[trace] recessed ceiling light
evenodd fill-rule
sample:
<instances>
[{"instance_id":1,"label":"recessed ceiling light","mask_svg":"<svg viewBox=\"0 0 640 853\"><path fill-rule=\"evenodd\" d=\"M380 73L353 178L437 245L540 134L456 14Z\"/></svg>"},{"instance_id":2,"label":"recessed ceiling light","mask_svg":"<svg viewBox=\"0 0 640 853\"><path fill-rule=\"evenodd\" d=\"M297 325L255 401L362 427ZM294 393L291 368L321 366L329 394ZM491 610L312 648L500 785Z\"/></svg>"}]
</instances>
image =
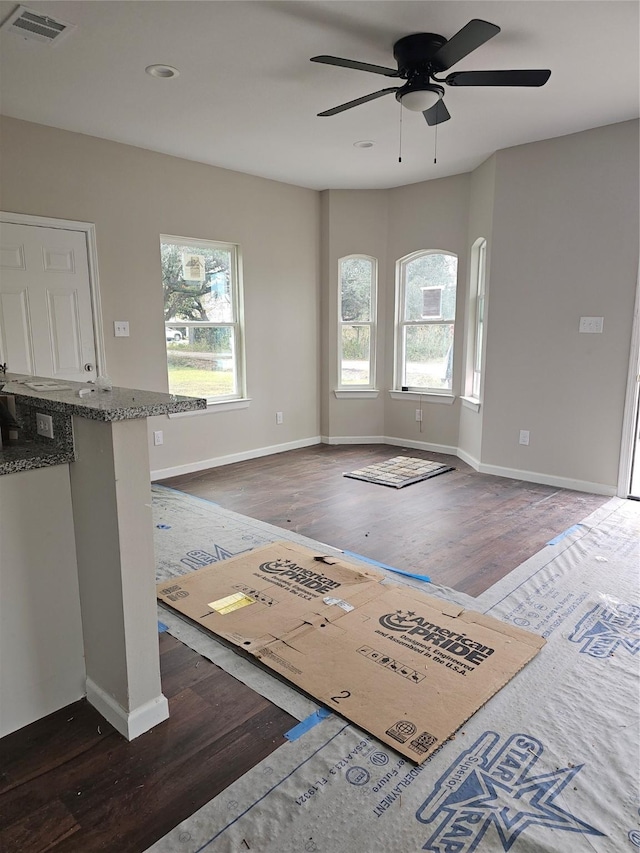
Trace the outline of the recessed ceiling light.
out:
<instances>
[{"instance_id":1,"label":"recessed ceiling light","mask_svg":"<svg viewBox=\"0 0 640 853\"><path fill-rule=\"evenodd\" d=\"M362 149L366 149L374 147L375 143L369 140L364 140L362 141L358 141L354 143L354 147Z\"/></svg>"},{"instance_id":2,"label":"recessed ceiling light","mask_svg":"<svg viewBox=\"0 0 640 853\"><path fill-rule=\"evenodd\" d=\"M174 67L162 64L154 64L146 67L145 70L150 76L162 79L168 79L176 77L180 74L179 70Z\"/></svg>"}]
</instances>

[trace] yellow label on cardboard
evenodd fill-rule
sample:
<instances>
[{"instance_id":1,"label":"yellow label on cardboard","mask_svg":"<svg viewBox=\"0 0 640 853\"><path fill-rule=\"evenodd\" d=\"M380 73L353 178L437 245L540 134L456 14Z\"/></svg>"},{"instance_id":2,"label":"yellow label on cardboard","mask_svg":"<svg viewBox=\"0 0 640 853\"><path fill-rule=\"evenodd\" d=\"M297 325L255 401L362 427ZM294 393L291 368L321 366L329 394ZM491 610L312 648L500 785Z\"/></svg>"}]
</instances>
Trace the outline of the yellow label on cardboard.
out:
<instances>
[{"instance_id":1,"label":"yellow label on cardboard","mask_svg":"<svg viewBox=\"0 0 640 853\"><path fill-rule=\"evenodd\" d=\"M210 608L223 615L234 611L251 604L255 603L255 599L242 593L235 593L215 601L207 603Z\"/></svg>"}]
</instances>

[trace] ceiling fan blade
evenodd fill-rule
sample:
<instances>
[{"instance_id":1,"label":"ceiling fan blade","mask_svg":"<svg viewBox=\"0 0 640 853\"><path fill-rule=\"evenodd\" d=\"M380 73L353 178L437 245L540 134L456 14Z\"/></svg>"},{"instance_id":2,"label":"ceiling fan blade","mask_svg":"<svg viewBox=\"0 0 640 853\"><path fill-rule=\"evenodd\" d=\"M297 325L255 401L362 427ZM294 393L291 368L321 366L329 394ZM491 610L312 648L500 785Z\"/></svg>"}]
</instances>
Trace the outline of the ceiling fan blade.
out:
<instances>
[{"instance_id":1,"label":"ceiling fan blade","mask_svg":"<svg viewBox=\"0 0 640 853\"><path fill-rule=\"evenodd\" d=\"M449 39L435 54L432 59L433 65L440 71L446 70L500 32L500 27L480 19L473 19Z\"/></svg>"},{"instance_id":2,"label":"ceiling fan blade","mask_svg":"<svg viewBox=\"0 0 640 853\"><path fill-rule=\"evenodd\" d=\"M444 82L451 86L504 86L539 87L545 84L551 75L551 70L497 70L495 71L479 71L455 72L447 76Z\"/></svg>"},{"instance_id":3,"label":"ceiling fan blade","mask_svg":"<svg viewBox=\"0 0 640 853\"><path fill-rule=\"evenodd\" d=\"M327 55L319 55L321 56L312 57L310 61L315 62L365 71L380 74L391 77L399 77L398 70L385 67Z\"/></svg>"},{"instance_id":4,"label":"ceiling fan blade","mask_svg":"<svg viewBox=\"0 0 640 853\"><path fill-rule=\"evenodd\" d=\"M443 100L441 98L436 104L427 110L423 111L423 114L428 125L433 126L440 124L450 119L451 117Z\"/></svg>"},{"instance_id":5,"label":"ceiling fan blade","mask_svg":"<svg viewBox=\"0 0 640 853\"><path fill-rule=\"evenodd\" d=\"M383 96L389 93L397 91L399 87L392 87L384 89L378 91L327 110L318 114L318 116L331 116L351 108Z\"/></svg>"}]
</instances>

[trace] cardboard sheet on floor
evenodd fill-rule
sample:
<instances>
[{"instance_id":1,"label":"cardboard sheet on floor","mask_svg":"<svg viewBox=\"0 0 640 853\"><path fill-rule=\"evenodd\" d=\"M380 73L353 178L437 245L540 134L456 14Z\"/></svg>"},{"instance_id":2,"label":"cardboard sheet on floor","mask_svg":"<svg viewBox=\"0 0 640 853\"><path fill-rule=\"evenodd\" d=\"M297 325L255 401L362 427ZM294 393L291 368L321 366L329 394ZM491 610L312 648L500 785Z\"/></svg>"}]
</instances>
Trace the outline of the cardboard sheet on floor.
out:
<instances>
[{"instance_id":1,"label":"cardboard sheet on floor","mask_svg":"<svg viewBox=\"0 0 640 853\"><path fill-rule=\"evenodd\" d=\"M290 542L277 542L157 585L158 599L246 652L321 702L419 764L427 758L537 654L546 640L519 628L412 589L384 583L384 575L368 567L360 569Z\"/></svg>"}]
</instances>

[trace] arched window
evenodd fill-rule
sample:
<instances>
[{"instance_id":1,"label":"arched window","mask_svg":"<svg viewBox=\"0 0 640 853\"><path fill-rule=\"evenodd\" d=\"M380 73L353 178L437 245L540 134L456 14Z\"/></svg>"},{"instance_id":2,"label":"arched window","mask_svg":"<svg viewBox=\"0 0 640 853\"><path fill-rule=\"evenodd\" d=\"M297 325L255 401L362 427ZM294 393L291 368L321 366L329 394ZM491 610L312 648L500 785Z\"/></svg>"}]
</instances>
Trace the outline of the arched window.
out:
<instances>
[{"instance_id":1,"label":"arched window","mask_svg":"<svg viewBox=\"0 0 640 853\"><path fill-rule=\"evenodd\" d=\"M377 275L377 262L375 258L364 255L351 255L339 259L338 339L338 389L371 389L375 387L375 366Z\"/></svg>"},{"instance_id":2,"label":"arched window","mask_svg":"<svg viewBox=\"0 0 640 853\"><path fill-rule=\"evenodd\" d=\"M431 392L451 391L452 387L454 330L455 320L458 259L456 255L447 251L427 250L414 253L399 260L396 266L396 345L395 385L398 390L409 390Z\"/></svg>"}]
</instances>

